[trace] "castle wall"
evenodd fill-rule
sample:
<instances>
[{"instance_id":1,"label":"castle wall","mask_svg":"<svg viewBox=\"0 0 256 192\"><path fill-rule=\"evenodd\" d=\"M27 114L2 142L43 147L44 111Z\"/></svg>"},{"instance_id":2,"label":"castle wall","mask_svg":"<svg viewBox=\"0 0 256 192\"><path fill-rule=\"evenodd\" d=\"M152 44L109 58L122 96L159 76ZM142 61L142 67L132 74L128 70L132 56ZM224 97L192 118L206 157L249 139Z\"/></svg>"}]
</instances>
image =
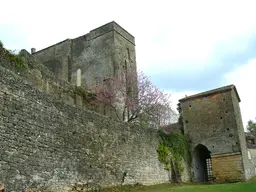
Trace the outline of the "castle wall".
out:
<instances>
[{"instance_id":1,"label":"castle wall","mask_svg":"<svg viewBox=\"0 0 256 192\"><path fill-rule=\"evenodd\" d=\"M106 32L96 37L92 38L90 34L83 36L73 40L72 49L72 79L71 83L75 85L76 79L76 73L79 68L82 72L82 85L89 89L102 84L104 78L109 77L114 77L114 55L113 57L114 51L114 40L113 31L106 31Z\"/></svg>"},{"instance_id":2,"label":"castle wall","mask_svg":"<svg viewBox=\"0 0 256 192\"><path fill-rule=\"evenodd\" d=\"M49 94L57 100L64 102L69 105L73 105L80 108L86 108L92 110L98 111L98 107L90 104L90 98L93 97L87 90L80 87L77 87L67 82L57 78L52 72L48 70L48 68L43 65L32 55L25 50L21 50L20 55L24 58L25 62L25 66L19 71L19 76L21 76L26 83L39 90L48 94ZM5 56L2 55L0 49L0 57L1 59ZM10 68L10 70L15 71ZM4 62L7 63L9 62ZM4 66L6 65L1 65Z\"/></svg>"},{"instance_id":3,"label":"castle wall","mask_svg":"<svg viewBox=\"0 0 256 192\"><path fill-rule=\"evenodd\" d=\"M67 39L67 40L61 42L49 47L39 51L33 54L37 59L47 67L50 71L54 73L57 78L67 81L71 78L70 69L71 71L71 40Z\"/></svg>"},{"instance_id":4,"label":"castle wall","mask_svg":"<svg viewBox=\"0 0 256 192\"><path fill-rule=\"evenodd\" d=\"M235 93L230 89L226 89L215 93L189 99L179 100L181 101L181 105L185 134L189 135L191 143L192 152L197 145L201 144L207 147L212 158L213 164L213 172L217 182L230 179L237 180L245 180L243 158L240 158L243 153L242 151L244 147L242 143L243 141L241 137L241 125L239 119L240 115L237 111L239 106ZM231 172L228 174L222 174L221 178L218 169L223 166L227 166L230 170L237 170L239 174L234 174ZM226 160L232 157L238 163L231 163ZM192 172L196 172L197 166L192 166ZM236 154L236 156L227 156L231 154Z\"/></svg>"},{"instance_id":5,"label":"castle wall","mask_svg":"<svg viewBox=\"0 0 256 192\"><path fill-rule=\"evenodd\" d=\"M106 186L113 185L142 183L145 184L151 184L169 181L168 172L163 169L163 165L158 160L157 150L158 144L158 135L156 131L113 121L106 117L93 112L79 109L55 100L52 96L43 93L27 84L18 76L5 69L0 66L0 148L0 183L4 183L7 191L20 191L25 188L34 187L40 188L41 187L50 188L54 191L64 191L76 183Z\"/></svg>"}]
</instances>

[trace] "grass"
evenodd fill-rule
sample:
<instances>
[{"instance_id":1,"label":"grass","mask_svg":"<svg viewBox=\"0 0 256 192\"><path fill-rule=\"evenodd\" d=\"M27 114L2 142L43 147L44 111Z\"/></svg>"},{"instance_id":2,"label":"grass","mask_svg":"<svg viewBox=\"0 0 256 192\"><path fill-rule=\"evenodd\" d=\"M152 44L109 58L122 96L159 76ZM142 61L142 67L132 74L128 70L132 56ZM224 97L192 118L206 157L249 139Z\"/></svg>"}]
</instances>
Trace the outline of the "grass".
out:
<instances>
[{"instance_id":1,"label":"grass","mask_svg":"<svg viewBox=\"0 0 256 192\"><path fill-rule=\"evenodd\" d=\"M166 184L162 184L151 186L137 186L133 187L125 186L121 188L117 188L105 189L104 192L251 192L256 191L256 182L245 182L247 183L243 183L223 184L202 185L198 184L197 185L187 184L182 185Z\"/></svg>"},{"instance_id":2,"label":"grass","mask_svg":"<svg viewBox=\"0 0 256 192\"><path fill-rule=\"evenodd\" d=\"M251 192L256 191L256 183L251 182L249 183L241 183L227 184L209 185L191 186L187 186L179 187L171 189L162 190L161 192Z\"/></svg>"}]
</instances>

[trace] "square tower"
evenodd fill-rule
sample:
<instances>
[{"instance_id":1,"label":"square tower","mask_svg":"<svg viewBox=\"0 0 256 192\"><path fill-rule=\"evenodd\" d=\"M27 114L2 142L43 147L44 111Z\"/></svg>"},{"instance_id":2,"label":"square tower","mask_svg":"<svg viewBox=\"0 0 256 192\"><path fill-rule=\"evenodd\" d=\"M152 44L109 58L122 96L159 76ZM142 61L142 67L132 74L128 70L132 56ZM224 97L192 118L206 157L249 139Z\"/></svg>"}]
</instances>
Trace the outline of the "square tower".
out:
<instances>
[{"instance_id":1,"label":"square tower","mask_svg":"<svg viewBox=\"0 0 256 192\"><path fill-rule=\"evenodd\" d=\"M184 133L189 136L191 147L192 157L192 175L194 180L197 181L202 182L216 179L216 182L228 182L245 180L249 177L246 173L247 159L247 151L244 132L239 105L240 99L235 86L233 85L223 87L208 91L180 99L181 114L183 118Z\"/></svg>"},{"instance_id":2,"label":"square tower","mask_svg":"<svg viewBox=\"0 0 256 192\"><path fill-rule=\"evenodd\" d=\"M130 73L136 73L136 63L135 40L133 36L115 22L113 21L93 30L82 36L72 39L68 39L33 53L33 55L51 71L55 74L56 77L70 82L75 85L78 83L77 78L78 74L81 74L81 85L89 89L99 84L107 77L115 77L120 78L129 70Z\"/></svg>"},{"instance_id":3,"label":"square tower","mask_svg":"<svg viewBox=\"0 0 256 192\"><path fill-rule=\"evenodd\" d=\"M93 30L82 36L72 39L68 39L44 49L33 53L33 55L51 71L52 71L57 78L67 81L74 85L84 87L89 90L107 84L107 79L113 79L118 82L119 88L118 87L119 92L118 97L120 101L116 102L117 108L119 108L121 114L127 98L135 102L137 98L137 74L136 63L135 40L133 36L115 22L113 21Z\"/></svg>"}]
</instances>

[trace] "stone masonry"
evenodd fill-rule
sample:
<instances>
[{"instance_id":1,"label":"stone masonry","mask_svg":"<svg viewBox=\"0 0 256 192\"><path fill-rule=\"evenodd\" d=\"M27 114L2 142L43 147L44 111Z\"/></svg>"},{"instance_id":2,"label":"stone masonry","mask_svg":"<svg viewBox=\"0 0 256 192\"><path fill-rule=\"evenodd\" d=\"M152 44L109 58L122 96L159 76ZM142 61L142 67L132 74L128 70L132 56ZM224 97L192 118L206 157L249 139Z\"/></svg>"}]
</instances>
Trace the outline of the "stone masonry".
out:
<instances>
[{"instance_id":1,"label":"stone masonry","mask_svg":"<svg viewBox=\"0 0 256 192\"><path fill-rule=\"evenodd\" d=\"M60 77L40 63L34 55L22 50L21 54L25 59L25 66L17 71L14 64L8 62L2 48L0 51L0 154L0 184L5 184L5 191L19 191L30 188L50 190L54 192L66 191L76 184L87 186L92 186L96 188L124 184L152 184L170 181L171 173L164 169L164 165L159 162L157 151L159 140L157 131L138 125L118 122L92 111L82 102L78 102L78 98L83 96L74 91L77 86ZM186 164L182 177L183 182L189 180L189 170Z\"/></svg>"},{"instance_id":2,"label":"stone masonry","mask_svg":"<svg viewBox=\"0 0 256 192\"><path fill-rule=\"evenodd\" d=\"M111 76L121 77L125 67L131 68L136 72L135 42L134 37L116 23L114 21L109 23L91 31L89 33L74 39L68 39L44 49L33 53L34 58L35 57L59 78L67 81L76 84L77 74L77 70L81 69L81 84L87 88L91 88L95 86L106 77L113 77Z\"/></svg>"},{"instance_id":3,"label":"stone masonry","mask_svg":"<svg viewBox=\"0 0 256 192\"><path fill-rule=\"evenodd\" d=\"M156 131L113 121L106 117L91 111L79 109L55 100L51 96L37 90L28 85L18 76L5 69L0 66L0 148L0 183L4 183L7 191L20 191L26 188L46 188L55 191L67 191L70 187L76 183L88 184L102 186L108 186L124 184L134 184L138 183L147 184L166 182L170 179L167 171L163 169L163 165L158 160L157 150L158 144L158 135Z\"/></svg>"},{"instance_id":4,"label":"stone masonry","mask_svg":"<svg viewBox=\"0 0 256 192\"><path fill-rule=\"evenodd\" d=\"M101 84L106 77L115 77L124 83L124 92L127 87L126 77L128 73L136 74L135 40L133 36L113 21L98 28L83 36L73 39L68 39L37 52L33 49L32 55L23 49L21 54L25 59L25 66L17 71L14 64L9 62L4 51L0 47L0 184L5 184L6 191L11 192L21 191L28 188L47 189L56 192L67 191L73 186L79 183L87 186L102 187L127 184L151 184L167 182L171 179L171 173L164 169L164 165L159 162L157 152L159 137L157 131L135 123L131 124L115 121L108 117L92 111L88 104L87 97L89 92L76 89L80 87L90 89ZM231 182L247 180L256 174L255 148L247 148L244 133L239 105L240 99L234 84L180 99L181 118L179 122L162 128L166 132L183 132L188 136L192 161L192 167L188 167L189 163L184 161L185 169L182 174L182 181L197 181L202 182L212 180L219 182ZM137 82L130 82L133 86L134 95L131 96L136 98Z\"/></svg>"},{"instance_id":5,"label":"stone masonry","mask_svg":"<svg viewBox=\"0 0 256 192\"><path fill-rule=\"evenodd\" d=\"M74 85L85 87L87 89L92 89L98 86L103 85L105 80L110 77L115 78L117 82L123 85L122 91L119 95L119 100L116 104L120 115L124 112L122 111L125 101L125 96L121 94L129 91L130 93L128 97L133 100L137 98L137 83L136 78L137 72L136 65L135 40L133 36L115 22L114 21L109 23L91 31L89 33L74 39L68 39L44 49L33 53L33 56L43 64L60 79L67 81Z\"/></svg>"},{"instance_id":6,"label":"stone masonry","mask_svg":"<svg viewBox=\"0 0 256 192\"><path fill-rule=\"evenodd\" d=\"M199 145L205 146L210 154L212 165L213 176L217 182L226 182L246 180L255 175L254 168L248 160L246 143L239 105L240 99L236 89L234 85L227 86L187 97L180 100L180 108L181 106L185 134L189 136L190 140L192 156L193 156L195 148ZM193 158L192 167L192 175L194 175L194 180L197 180L196 174L200 168L198 166L195 158Z\"/></svg>"}]
</instances>

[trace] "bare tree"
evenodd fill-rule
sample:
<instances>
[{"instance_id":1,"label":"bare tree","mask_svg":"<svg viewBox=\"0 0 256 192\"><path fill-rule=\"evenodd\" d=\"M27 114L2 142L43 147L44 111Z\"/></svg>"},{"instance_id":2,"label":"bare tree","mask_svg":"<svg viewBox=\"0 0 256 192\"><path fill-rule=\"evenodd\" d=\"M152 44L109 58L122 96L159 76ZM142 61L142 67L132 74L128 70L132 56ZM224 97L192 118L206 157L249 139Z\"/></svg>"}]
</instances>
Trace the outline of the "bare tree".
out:
<instances>
[{"instance_id":1,"label":"bare tree","mask_svg":"<svg viewBox=\"0 0 256 192\"><path fill-rule=\"evenodd\" d=\"M171 118L174 112L171 108L170 103L170 95L162 91L156 87L144 73L140 71L138 74L130 73L126 74L124 78L118 79L114 77L104 78L102 85L96 87L92 90L96 96L96 100L92 103L101 106L104 108L112 109L119 120L129 122L139 119L141 122L145 122L156 126L170 123Z\"/></svg>"}]
</instances>

